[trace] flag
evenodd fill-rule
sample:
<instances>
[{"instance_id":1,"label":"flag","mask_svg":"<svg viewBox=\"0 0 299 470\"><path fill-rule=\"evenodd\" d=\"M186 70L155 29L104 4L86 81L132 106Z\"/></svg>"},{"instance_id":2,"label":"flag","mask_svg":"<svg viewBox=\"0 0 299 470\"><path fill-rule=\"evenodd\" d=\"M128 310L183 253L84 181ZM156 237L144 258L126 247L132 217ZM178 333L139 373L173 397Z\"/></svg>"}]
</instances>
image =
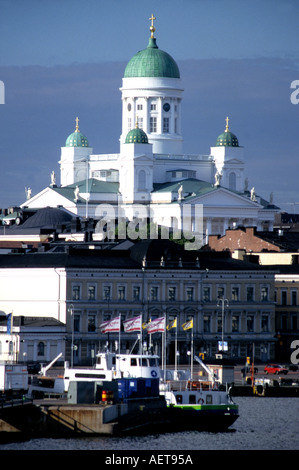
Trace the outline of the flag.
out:
<instances>
[{"instance_id":1,"label":"flag","mask_svg":"<svg viewBox=\"0 0 299 470\"><path fill-rule=\"evenodd\" d=\"M189 329L193 328L193 319L189 320L191 321L188 321L182 325L183 330L185 331Z\"/></svg>"},{"instance_id":2,"label":"flag","mask_svg":"<svg viewBox=\"0 0 299 470\"><path fill-rule=\"evenodd\" d=\"M120 316L111 320L103 322L100 326L101 333L118 332L120 331Z\"/></svg>"},{"instance_id":3,"label":"flag","mask_svg":"<svg viewBox=\"0 0 299 470\"><path fill-rule=\"evenodd\" d=\"M7 334L12 334L13 318L13 314L11 313L7 315Z\"/></svg>"},{"instance_id":4,"label":"flag","mask_svg":"<svg viewBox=\"0 0 299 470\"><path fill-rule=\"evenodd\" d=\"M166 330L169 330L173 328L176 328L177 326L177 320L176 318L168 324L166 328L168 329Z\"/></svg>"},{"instance_id":5,"label":"flag","mask_svg":"<svg viewBox=\"0 0 299 470\"><path fill-rule=\"evenodd\" d=\"M165 330L165 317L161 317L151 321L147 326L147 332L150 334L158 332L164 332Z\"/></svg>"},{"instance_id":6,"label":"flag","mask_svg":"<svg viewBox=\"0 0 299 470\"><path fill-rule=\"evenodd\" d=\"M140 316L128 319L128 320L123 321L124 331L127 332L132 332L141 331L142 325L142 315L140 315Z\"/></svg>"}]
</instances>

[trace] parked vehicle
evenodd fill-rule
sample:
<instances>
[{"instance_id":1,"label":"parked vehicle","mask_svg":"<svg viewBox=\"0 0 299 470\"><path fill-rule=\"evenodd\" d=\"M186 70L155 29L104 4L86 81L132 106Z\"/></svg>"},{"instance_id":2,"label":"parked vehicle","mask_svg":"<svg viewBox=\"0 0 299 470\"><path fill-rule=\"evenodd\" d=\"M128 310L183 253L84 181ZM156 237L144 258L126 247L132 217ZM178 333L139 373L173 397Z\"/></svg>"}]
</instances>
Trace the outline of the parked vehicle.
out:
<instances>
[{"instance_id":1,"label":"parked vehicle","mask_svg":"<svg viewBox=\"0 0 299 470\"><path fill-rule=\"evenodd\" d=\"M0 364L0 395L13 395L24 394L28 389L28 373L26 365L19 364L13 363L9 363L5 364Z\"/></svg>"},{"instance_id":2,"label":"parked vehicle","mask_svg":"<svg viewBox=\"0 0 299 470\"><path fill-rule=\"evenodd\" d=\"M286 374L288 373L288 369L278 364L269 364L265 366L264 371L267 374Z\"/></svg>"}]
</instances>

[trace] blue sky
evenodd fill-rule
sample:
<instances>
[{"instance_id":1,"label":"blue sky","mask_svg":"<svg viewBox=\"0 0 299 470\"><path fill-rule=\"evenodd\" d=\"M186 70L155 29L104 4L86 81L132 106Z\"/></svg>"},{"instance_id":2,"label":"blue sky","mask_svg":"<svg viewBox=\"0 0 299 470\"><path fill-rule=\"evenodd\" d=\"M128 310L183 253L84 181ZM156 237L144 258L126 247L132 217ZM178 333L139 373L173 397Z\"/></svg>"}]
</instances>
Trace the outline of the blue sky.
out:
<instances>
[{"instance_id":1,"label":"blue sky","mask_svg":"<svg viewBox=\"0 0 299 470\"><path fill-rule=\"evenodd\" d=\"M0 160L2 164L0 175L0 207L22 204L25 196L24 188L30 186L35 194L49 184L51 170L58 172L59 149L73 130L76 115L80 116L80 128L88 137L95 153L118 152L121 129L121 112L120 87L125 65L137 51L146 47L149 35L149 18L154 12L158 46L172 55L179 65L185 91L183 98L183 132L185 151L206 154L224 128L226 115L230 115L230 127L244 147L250 184L255 186L257 193L267 198L273 191L274 202L286 210L299 212L299 189L297 183L299 150L298 146L299 106L290 103L291 81L299 79L299 37L298 30L299 0L154 0L150 2L141 0L0 0L0 79L5 83L5 104L0 106Z\"/></svg>"}]
</instances>

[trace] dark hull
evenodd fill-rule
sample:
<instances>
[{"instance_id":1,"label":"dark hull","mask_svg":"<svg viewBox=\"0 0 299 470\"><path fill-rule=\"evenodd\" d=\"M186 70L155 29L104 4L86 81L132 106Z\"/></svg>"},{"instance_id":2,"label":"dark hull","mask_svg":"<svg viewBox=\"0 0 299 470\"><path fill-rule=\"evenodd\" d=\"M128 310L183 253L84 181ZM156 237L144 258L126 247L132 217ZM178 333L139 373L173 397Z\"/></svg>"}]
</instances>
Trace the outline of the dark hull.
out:
<instances>
[{"instance_id":1,"label":"dark hull","mask_svg":"<svg viewBox=\"0 0 299 470\"><path fill-rule=\"evenodd\" d=\"M219 432L228 430L235 422L239 418L238 410L223 411L217 410L207 410L185 409L178 407L169 407L168 410L170 419L174 430L177 431L195 430L202 431Z\"/></svg>"}]
</instances>

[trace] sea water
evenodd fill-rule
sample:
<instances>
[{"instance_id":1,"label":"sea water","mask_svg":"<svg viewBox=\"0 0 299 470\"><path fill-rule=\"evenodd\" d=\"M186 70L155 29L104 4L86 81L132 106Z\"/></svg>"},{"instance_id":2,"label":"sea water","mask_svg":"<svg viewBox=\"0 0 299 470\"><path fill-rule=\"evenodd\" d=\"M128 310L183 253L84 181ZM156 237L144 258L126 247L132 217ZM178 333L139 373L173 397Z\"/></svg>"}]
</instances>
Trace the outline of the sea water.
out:
<instances>
[{"instance_id":1,"label":"sea water","mask_svg":"<svg viewBox=\"0 0 299 470\"><path fill-rule=\"evenodd\" d=\"M154 434L143 436L117 437L84 437L68 439L34 439L24 442L0 444L0 450L55 450L60 451L65 450L70 451L75 450L128 451L169 451L177 452L181 451L212 450L299 450L299 398L245 397L235 397L234 401L239 405L240 416L228 431L219 433L203 432L193 432L167 433L159 434L159 430Z\"/></svg>"}]
</instances>

